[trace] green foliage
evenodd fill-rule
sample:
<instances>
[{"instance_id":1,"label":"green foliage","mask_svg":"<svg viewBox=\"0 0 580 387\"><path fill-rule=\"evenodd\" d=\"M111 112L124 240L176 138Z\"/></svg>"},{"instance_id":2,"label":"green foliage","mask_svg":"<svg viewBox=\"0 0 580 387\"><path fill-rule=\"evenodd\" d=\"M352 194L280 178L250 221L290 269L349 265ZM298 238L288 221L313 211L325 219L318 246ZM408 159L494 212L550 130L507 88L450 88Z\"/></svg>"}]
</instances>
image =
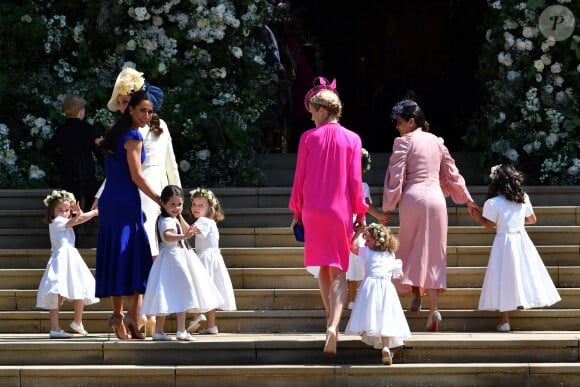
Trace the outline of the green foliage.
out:
<instances>
[{"instance_id":1,"label":"green foliage","mask_svg":"<svg viewBox=\"0 0 580 387\"><path fill-rule=\"evenodd\" d=\"M551 1L531 0L527 2L502 0L498 1L488 1L490 9L485 22L488 29L485 42L480 55L480 70L478 76L485 88L484 105L471 124L464 139L470 149L482 152L481 166L510 162L526 173L528 184L561 185L575 185L580 181L580 105L577 94L580 89L579 43L578 24L575 29L576 33L562 40L556 40L552 35L544 36L538 27L540 15L545 8L552 5L564 5L575 15L576 25L580 19L580 3L568 0Z\"/></svg>"},{"instance_id":2,"label":"green foliage","mask_svg":"<svg viewBox=\"0 0 580 387\"><path fill-rule=\"evenodd\" d=\"M0 163L0 182L3 187L40 187L53 186L57 183L55 164L45 156L44 147L56 127L63 122L62 103L67 92L78 93L87 99L86 118L102 133L113 122L113 116L106 108L117 74L128 63L143 73L147 81L163 89L165 96L160 115L167 123L172 134L177 161L182 165L196 165L198 150L208 158L188 172L181 170L185 182L214 186L259 184L261 173L256 160L264 125L274 100L269 90L275 69L265 62L267 48L258 38L256 32L266 24L287 17L287 9L272 7L268 0L143 0L84 0L80 1L34 0L24 5L0 3L0 49L3 59L0 63Z\"/></svg>"}]
</instances>

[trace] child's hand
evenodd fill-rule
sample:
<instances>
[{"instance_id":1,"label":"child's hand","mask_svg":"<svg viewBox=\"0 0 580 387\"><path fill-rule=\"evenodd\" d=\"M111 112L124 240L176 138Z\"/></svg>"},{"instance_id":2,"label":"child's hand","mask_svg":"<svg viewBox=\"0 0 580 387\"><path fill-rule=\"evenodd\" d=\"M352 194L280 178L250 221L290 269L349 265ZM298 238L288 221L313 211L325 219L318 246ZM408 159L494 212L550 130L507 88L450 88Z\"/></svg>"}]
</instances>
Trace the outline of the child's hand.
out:
<instances>
[{"instance_id":1,"label":"child's hand","mask_svg":"<svg viewBox=\"0 0 580 387\"><path fill-rule=\"evenodd\" d=\"M71 203L71 212L73 216L74 217L76 218L83 214L83 213L80 207L80 203L78 202L73 202L75 203Z\"/></svg>"},{"instance_id":2,"label":"child's hand","mask_svg":"<svg viewBox=\"0 0 580 387\"><path fill-rule=\"evenodd\" d=\"M195 236L199 231L195 225L196 224L192 224L187 230L185 234L185 236L188 240L189 239Z\"/></svg>"}]
</instances>

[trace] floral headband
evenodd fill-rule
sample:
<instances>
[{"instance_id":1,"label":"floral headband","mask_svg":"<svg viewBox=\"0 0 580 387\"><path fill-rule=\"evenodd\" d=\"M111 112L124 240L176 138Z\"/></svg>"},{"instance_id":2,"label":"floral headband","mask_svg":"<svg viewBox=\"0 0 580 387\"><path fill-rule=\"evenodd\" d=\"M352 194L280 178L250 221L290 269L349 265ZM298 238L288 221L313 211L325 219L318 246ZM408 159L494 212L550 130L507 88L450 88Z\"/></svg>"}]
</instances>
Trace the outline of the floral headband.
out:
<instances>
[{"instance_id":1,"label":"floral headband","mask_svg":"<svg viewBox=\"0 0 580 387\"><path fill-rule=\"evenodd\" d=\"M371 224L367 226L367 230L375 242L375 246L380 247L378 246L383 246L386 242L386 238L387 236L384 227L376 223L371 223Z\"/></svg>"},{"instance_id":2,"label":"floral headband","mask_svg":"<svg viewBox=\"0 0 580 387\"><path fill-rule=\"evenodd\" d=\"M490 170L489 178L492 180L495 180L497 177L497 173L500 168L501 168L502 164L497 164L499 165L492 166Z\"/></svg>"},{"instance_id":3,"label":"floral headband","mask_svg":"<svg viewBox=\"0 0 580 387\"><path fill-rule=\"evenodd\" d=\"M219 202L211 190L205 189L206 188L197 187L197 188L191 191L190 192L190 196L191 198L198 197L203 197L207 199L210 204L211 207L215 209L219 209L220 208L220 204Z\"/></svg>"},{"instance_id":4,"label":"floral headband","mask_svg":"<svg viewBox=\"0 0 580 387\"><path fill-rule=\"evenodd\" d=\"M362 148L363 168L363 172L366 172L370 170L371 168L371 157L369 152L364 148Z\"/></svg>"},{"instance_id":5,"label":"floral headband","mask_svg":"<svg viewBox=\"0 0 580 387\"><path fill-rule=\"evenodd\" d=\"M43 201L45 206L49 207L53 201L66 201L75 202L75 198L73 194L67 191L63 190L53 190L51 194L45 197Z\"/></svg>"}]
</instances>

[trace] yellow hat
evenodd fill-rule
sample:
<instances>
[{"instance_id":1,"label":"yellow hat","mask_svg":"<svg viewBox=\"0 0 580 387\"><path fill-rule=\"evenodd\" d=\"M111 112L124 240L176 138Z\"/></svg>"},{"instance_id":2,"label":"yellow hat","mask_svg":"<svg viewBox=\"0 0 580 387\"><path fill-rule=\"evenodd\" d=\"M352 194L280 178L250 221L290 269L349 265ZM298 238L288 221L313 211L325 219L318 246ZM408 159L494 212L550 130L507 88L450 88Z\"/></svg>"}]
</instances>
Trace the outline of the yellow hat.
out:
<instances>
[{"instance_id":1,"label":"yellow hat","mask_svg":"<svg viewBox=\"0 0 580 387\"><path fill-rule=\"evenodd\" d=\"M127 67L120 72L116 80L112 94L107 106L110 111L115 112L120 110L118 105L117 98L120 95L128 95L139 90L143 87L145 80L143 77L143 73L139 72L133 68Z\"/></svg>"}]
</instances>

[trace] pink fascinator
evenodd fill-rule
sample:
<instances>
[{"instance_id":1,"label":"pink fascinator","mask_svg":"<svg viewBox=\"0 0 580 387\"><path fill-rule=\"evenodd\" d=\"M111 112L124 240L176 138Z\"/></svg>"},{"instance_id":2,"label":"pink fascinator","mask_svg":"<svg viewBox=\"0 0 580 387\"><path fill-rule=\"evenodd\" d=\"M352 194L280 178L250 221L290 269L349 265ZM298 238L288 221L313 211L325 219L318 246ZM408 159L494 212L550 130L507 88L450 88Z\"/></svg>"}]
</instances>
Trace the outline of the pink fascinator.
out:
<instances>
[{"instance_id":1,"label":"pink fascinator","mask_svg":"<svg viewBox=\"0 0 580 387\"><path fill-rule=\"evenodd\" d=\"M314 86L306 93L304 100L304 104L307 111L309 111L309 102L315 95L324 90L329 90L333 92L338 96L338 92L336 89L336 78L330 83L326 78L322 77L316 77L313 82Z\"/></svg>"}]
</instances>

